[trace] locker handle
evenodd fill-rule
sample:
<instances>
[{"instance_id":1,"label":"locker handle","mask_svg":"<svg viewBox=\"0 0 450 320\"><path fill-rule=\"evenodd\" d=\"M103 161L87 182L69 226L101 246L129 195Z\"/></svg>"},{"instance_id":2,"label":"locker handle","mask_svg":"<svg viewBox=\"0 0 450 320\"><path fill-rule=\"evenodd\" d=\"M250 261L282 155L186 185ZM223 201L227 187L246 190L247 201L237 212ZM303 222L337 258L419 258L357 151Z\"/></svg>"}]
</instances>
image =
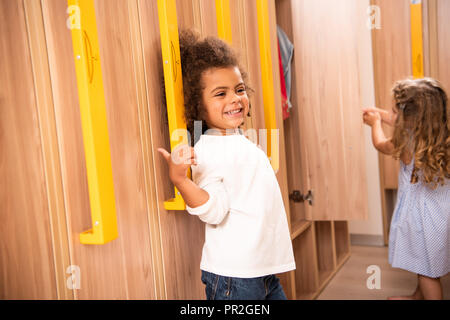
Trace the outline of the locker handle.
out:
<instances>
[{"instance_id":1,"label":"locker handle","mask_svg":"<svg viewBox=\"0 0 450 320\"><path fill-rule=\"evenodd\" d=\"M184 101L181 71L181 62L179 44L176 5L175 0L158 0L157 5L160 31L162 59L164 76L167 112L170 136L170 141L171 153L179 143L188 144L187 133L187 128L184 119ZM164 208L167 210L177 210L179 211L186 210L186 205L178 189L174 185L174 191L175 197L164 202ZM189 168L187 177L191 178L191 172Z\"/></svg>"},{"instance_id":2,"label":"locker handle","mask_svg":"<svg viewBox=\"0 0 450 320\"><path fill-rule=\"evenodd\" d=\"M73 17L80 22L74 24L78 27L71 28L71 32L79 101L83 141L85 156L92 228L79 234L81 244L104 244L117 238L118 234L114 191L106 110L100 59L99 58L99 48L95 15L94 0L68 0L69 8L77 7L78 16Z\"/></svg>"},{"instance_id":3,"label":"locker handle","mask_svg":"<svg viewBox=\"0 0 450 320\"><path fill-rule=\"evenodd\" d=\"M423 48L422 25L422 5L421 1L411 0L410 7L410 18L411 44L412 72L414 78L424 78L423 57Z\"/></svg>"},{"instance_id":4,"label":"locker handle","mask_svg":"<svg viewBox=\"0 0 450 320\"><path fill-rule=\"evenodd\" d=\"M215 0L216 10L216 16L218 32L218 37L226 41L231 45L232 41L231 21L230 8L229 0Z\"/></svg>"},{"instance_id":5,"label":"locker handle","mask_svg":"<svg viewBox=\"0 0 450 320\"><path fill-rule=\"evenodd\" d=\"M262 88L265 120L265 125L267 132L267 153L273 169L276 173L279 168L279 133L276 122L275 104L275 100L273 84L272 61L271 53L270 32L268 1L266 0L257 0L257 16L258 26L259 46L261 65Z\"/></svg>"}]
</instances>

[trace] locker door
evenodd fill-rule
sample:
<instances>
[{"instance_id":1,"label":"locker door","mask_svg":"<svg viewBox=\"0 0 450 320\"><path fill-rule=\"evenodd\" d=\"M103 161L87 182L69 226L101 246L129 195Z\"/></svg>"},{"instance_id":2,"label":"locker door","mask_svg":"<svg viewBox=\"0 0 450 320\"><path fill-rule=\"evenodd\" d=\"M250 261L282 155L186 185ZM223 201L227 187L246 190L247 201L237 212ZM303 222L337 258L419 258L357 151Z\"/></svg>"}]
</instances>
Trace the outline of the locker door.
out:
<instances>
[{"instance_id":1,"label":"locker door","mask_svg":"<svg viewBox=\"0 0 450 320\"><path fill-rule=\"evenodd\" d=\"M302 193L307 194L310 190L314 198L312 206L306 200L304 204L305 216L307 220L340 220L363 219L367 217L367 189L365 171L363 124L361 118L361 108L359 92L357 37L358 23L360 22L357 1L348 1L343 5L337 5L330 0L318 1L292 1L292 13L295 74L296 108L298 108L297 119L299 137L291 137L299 150L301 159L292 159L293 164L300 162L301 182Z\"/></svg>"}]
</instances>

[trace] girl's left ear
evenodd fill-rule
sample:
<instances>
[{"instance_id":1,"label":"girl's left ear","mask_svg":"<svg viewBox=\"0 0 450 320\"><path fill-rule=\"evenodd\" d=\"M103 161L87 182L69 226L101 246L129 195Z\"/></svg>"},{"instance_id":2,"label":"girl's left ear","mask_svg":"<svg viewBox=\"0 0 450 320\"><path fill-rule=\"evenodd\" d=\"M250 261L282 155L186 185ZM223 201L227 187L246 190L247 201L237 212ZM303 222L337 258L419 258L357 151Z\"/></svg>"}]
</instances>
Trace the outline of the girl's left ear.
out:
<instances>
[{"instance_id":1,"label":"girl's left ear","mask_svg":"<svg viewBox=\"0 0 450 320\"><path fill-rule=\"evenodd\" d=\"M251 103L249 103L249 110L247 114L247 117L251 117L250 110L251 112Z\"/></svg>"}]
</instances>

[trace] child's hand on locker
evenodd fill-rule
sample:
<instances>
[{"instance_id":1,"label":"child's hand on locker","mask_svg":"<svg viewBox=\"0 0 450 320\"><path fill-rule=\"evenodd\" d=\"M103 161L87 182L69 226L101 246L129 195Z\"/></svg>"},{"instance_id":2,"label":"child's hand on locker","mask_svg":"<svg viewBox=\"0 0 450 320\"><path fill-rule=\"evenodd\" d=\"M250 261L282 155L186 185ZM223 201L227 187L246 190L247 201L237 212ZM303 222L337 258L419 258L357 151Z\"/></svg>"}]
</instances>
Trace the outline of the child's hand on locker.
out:
<instances>
[{"instance_id":1,"label":"child's hand on locker","mask_svg":"<svg viewBox=\"0 0 450 320\"><path fill-rule=\"evenodd\" d=\"M162 154L168 164L169 168L169 176L172 182L176 185L182 181L187 178L187 172L191 165L197 165L194 149L186 144L181 144L173 149L172 155L163 148L156 149Z\"/></svg>"},{"instance_id":2,"label":"child's hand on locker","mask_svg":"<svg viewBox=\"0 0 450 320\"><path fill-rule=\"evenodd\" d=\"M377 110L373 110L376 108L371 108L373 109L367 110L369 109L363 110L363 119L364 123L372 127L377 121L381 121L381 119L382 119L380 114Z\"/></svg>"},{"instance_id":3,"label":"child's hand on locker","mask_svg":"<svg viewBox=\"0 0 450 320\"><path fill-rule=\"evenodd\" d=\"M383 109L374 107L367 107L362 109L363 113L363 118L364 120L364 115L371 112L373 113L377 113L381 116L381 120L385 123L391 126L393 126L395 123L395 117L396 115ZM364 122L367 124L369 123Z\"/></svg>"}]
</instances>

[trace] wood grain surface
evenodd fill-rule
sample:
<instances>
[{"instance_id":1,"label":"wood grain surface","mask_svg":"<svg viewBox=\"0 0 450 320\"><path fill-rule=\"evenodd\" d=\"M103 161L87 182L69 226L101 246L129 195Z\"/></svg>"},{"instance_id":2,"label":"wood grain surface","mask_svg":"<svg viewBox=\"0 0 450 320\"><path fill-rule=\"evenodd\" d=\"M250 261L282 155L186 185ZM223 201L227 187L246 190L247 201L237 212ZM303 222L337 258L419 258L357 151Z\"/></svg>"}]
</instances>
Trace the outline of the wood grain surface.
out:
<instances>
[{"instance_id":1,"label":"wood grain surface","mask_svg":"<svg viewBox=\"0 0 450 320\"><path fill-rule=\"evenodd\" d=\"M51 226L42 142L31 60L31 55L28 40L23 1L9 1L1 0L0 5L0 49L2 60L0 64L0 219L0 299L57 299L56 279Z\"/></svg>"}]
</instances>

